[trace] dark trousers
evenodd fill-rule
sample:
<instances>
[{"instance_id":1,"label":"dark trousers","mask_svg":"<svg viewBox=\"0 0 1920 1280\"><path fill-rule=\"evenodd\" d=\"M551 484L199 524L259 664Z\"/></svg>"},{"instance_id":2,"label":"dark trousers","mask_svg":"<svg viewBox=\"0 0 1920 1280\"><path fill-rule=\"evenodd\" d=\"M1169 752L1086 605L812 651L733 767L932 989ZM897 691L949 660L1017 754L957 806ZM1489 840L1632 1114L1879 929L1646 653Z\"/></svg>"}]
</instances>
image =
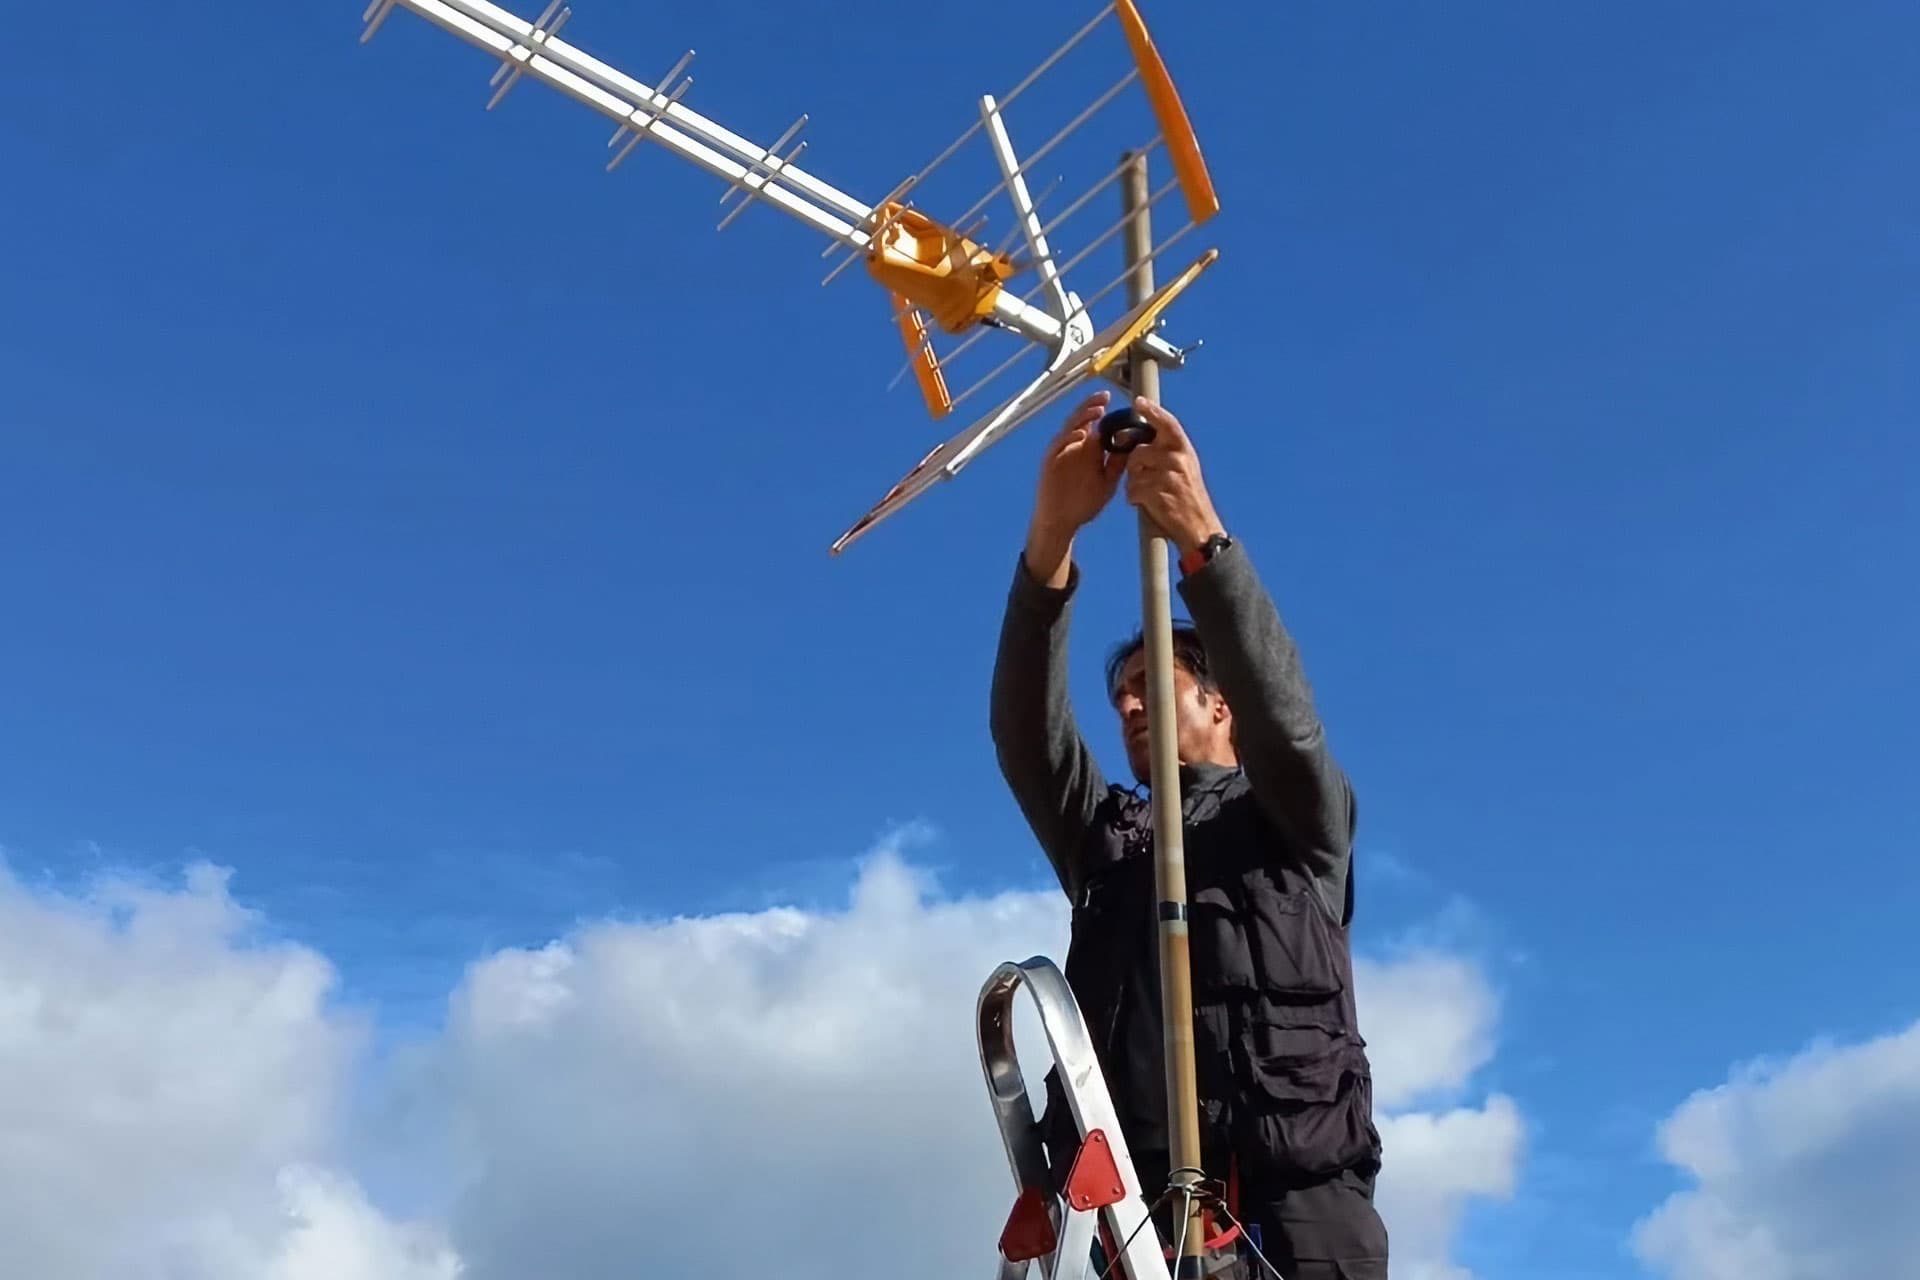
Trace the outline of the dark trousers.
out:
<instances>
[{"instance_id":1,"label":"dark trousers","mask_svg":"<svg viewBox=\"0 0 1920 1280\"><path fill-rule=\"evenodd\" d=\"M1221 1253L1239 1252L1240 1262L1224 1272L1238 1280L1275 1280L1274 1271L1286 1280L1388 1280L1388 1234L1373 1202L1374 1177L1348 1171L1306 1186L1273 1187L1241 1180L1234 1214L1271 1268L1262 1267L1252 1251L1236 1241ZM1170 1167L1166 1153L1142 1152L1133 1155L1146 1197L1150 1205L1166 1186ZM1175 1243L1180 1205L1178 1199L1154 1216L1166 1245Z\"/></svg>"}]
</instances>

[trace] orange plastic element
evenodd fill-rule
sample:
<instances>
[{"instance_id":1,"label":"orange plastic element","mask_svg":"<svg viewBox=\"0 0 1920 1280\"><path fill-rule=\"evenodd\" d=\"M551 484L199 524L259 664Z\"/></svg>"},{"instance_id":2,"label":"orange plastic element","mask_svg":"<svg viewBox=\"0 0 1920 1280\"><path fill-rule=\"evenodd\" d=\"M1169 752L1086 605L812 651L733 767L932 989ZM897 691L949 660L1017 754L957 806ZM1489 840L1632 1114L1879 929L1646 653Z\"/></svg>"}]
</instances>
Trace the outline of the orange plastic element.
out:
<instances>
[{"instance_id":1,"label":"orange plastic element","mask_svg":"<svg viewBox=\"0 0 1920 1280\"><path fill-rule=\"evenodd\" d=\"M991 312L1004 282L1019 270L1011 260L963 237L920 212L891 201L878 212L878 227L868 248L867 265L870 275L885 287L927 312L948 333L960 333Z\"/></svg>"},{"instance_id":2,"label":"orange plastic element","mask_svg":"<svg viewBox=\"0 0 1920 1280\"><path fill-rule=\"evenodd\" d=\"M1116 0L1116 11L1139 70L1145 90L1165 140L1175 173L1179 179L1193 222L1205 222L1221 209L1195 134L1165 64L1160 57L1134 0Z\"/></svg>"},{"instance_id":3,"label":"orange plastic element","mask_svg":"<svg viewBox=\"0 0 1920 1280\"><path fill-rule=\"evenodd\" d=\"M1090 374L1098 375L1118 359L1153 326L1162 312L1219 257L1218 249L1209 249L1177 277L1161 288L1126 328L1103 350L1096 355L1089 369Z\"/></svg>"},{"instance_id":4,"label":"orange plastic element","mask_svg":"<svg viewBox=\"0 0 1920 1280\"><path fill-rule=\"evenodd\" d=\"M917 310L897 293L892 295L903 339L913 361L913 368L918 385L932 417L937 420L946 416L953 409L953 402L932 346L926 342L927 330Z\"/></svg>"},{"instance_id":5,"label":"orange plastic element","mask_svg":"<svg viewBox=\"0 0 1920 1280\"><path fill-rule=\"evenodd\" d=\"M1084 1211L1109 1206L1124 1199L1126 1192L1117 1162L1105 1133L1095 1128L1087 1135L1071 1166L1064 1190L1064 1196L1073 1209Z\"/></svg>"},{"instance_id":6,"label":"orange plastic element","mask_svg":"<svg viewBox=\"0 0 1920 1280\"><path fill-rule=\"evenodd\" d=\"M1028 1187L1017 1198L998 1243L1001 1256L1014 1263L1028 1262L1051 1255L1057 1247L1057 1237L1050 1217L1049 1197L1037 1188Z\"/></svg>"}]
</instances>

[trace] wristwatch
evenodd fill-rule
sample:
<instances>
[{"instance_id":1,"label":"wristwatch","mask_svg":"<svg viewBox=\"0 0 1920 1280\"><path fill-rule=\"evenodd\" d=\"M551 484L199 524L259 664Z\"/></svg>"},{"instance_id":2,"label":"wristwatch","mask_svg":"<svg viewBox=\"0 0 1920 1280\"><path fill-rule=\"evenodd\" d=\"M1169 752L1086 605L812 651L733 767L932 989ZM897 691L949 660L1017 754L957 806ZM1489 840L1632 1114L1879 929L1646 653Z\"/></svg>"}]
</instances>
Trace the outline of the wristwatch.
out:
<instances>
[{"instance_id":1,"label":"wristwatch","mask_svg":"<svg viewBox=\"0 0 1920 1280\"><path fill-rule=\"evenodd\" d=\"M1228 535L1223 532L1213 534L1199 547L1180 558L1180 569L1183 576L1191 575L1213 559L1219 552L1233 545L1233 539Z\"/></svg>"}]
</instances>

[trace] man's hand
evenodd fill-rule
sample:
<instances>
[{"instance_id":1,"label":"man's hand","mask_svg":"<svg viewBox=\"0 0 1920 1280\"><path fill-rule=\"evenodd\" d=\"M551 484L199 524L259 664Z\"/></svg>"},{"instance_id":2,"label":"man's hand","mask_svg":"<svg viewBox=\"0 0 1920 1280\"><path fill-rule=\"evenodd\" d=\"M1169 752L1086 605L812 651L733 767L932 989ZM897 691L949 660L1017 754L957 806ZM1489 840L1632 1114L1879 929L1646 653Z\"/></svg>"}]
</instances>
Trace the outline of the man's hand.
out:
<instances>
[{"instance_id":1,"label":"man's hand","mask_svg":"<svg viewBox=\"0 0 1920 1280\"><path fill-rule=\"evenodd\" d=\"M1126 455L1128 501L1147 515L1184 555L1199 548L1215 533L1224 532L1204 484L1197 452L1179 420L1156 402L1137 398L1133 406L1155 429L1155 438Z\"/></svg>"},{"instance_id":2,"label":"man's hand","mask_svg":"<svg viewBox=\"0 0 1920 1280\"><path fill-rule=\"evenodd\" d=\"M1101 512L1116 492L1124 469L1124 459L1104 451L1097 424L1108 406L1110 393L1101 389L1084 400L1049 444L1045 452L1025 551L1026 565L1035 578L1057 589L1066 585L1069 574L1073 541L1079 530Z\"/></svg>"}]
</instances>

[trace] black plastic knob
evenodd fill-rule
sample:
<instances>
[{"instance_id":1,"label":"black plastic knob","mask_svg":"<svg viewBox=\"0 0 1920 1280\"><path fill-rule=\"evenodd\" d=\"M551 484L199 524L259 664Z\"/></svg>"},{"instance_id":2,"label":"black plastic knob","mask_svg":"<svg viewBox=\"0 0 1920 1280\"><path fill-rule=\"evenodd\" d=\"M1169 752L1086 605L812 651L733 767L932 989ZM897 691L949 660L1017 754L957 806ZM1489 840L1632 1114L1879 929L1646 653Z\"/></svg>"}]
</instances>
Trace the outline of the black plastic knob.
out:
<instances>
[{"instance_id":1,"label":"black plastic knob","mask_svg":"<svg viewBox=\"0 0 1920 1280\"><path fill-rule=\"evenodd\" d=\"M1151 442L1155 436L1155 428L1130 405L1110 410L1100 421L1099 426L1104 448L1107 452L1121 454L1130 452L1139 445Z\"/></svg>"}]
</instances>

